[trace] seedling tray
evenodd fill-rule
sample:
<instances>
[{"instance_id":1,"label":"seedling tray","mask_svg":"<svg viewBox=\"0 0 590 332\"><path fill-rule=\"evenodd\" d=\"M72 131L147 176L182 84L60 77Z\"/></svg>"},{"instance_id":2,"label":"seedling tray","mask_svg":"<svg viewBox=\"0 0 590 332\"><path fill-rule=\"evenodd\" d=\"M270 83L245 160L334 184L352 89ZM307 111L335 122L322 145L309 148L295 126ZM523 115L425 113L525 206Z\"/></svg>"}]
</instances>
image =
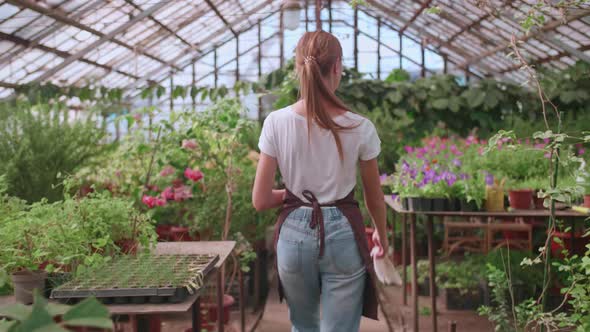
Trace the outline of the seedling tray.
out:
<instances>
[{"instance_id":1,"label":"seedling tray","mask_svg":"<svg viewBox=\"0 0 590 332\"><path fill-rule=\"evenodd\" d=\"M94 296L106 304L145 303L182 302L191 294L199 290L203 285L203 277L209 273L219 259L219 255L141 255L137 256L122 256L112 261L107 265L95 270L86 271L70 281L51 291L51 297L60 301L75 302L80 299Z\"/></svg>"}]
</instances>

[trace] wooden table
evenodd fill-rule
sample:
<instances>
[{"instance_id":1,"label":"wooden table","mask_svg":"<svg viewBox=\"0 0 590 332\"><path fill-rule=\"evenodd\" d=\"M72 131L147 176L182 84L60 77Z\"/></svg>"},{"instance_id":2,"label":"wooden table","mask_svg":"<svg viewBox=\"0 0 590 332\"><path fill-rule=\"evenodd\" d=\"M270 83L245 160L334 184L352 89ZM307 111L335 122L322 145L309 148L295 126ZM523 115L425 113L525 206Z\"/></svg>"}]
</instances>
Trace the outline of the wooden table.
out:
<instances>
[{"instance_id":1,"label":"wooden table","mask_svg":"<svg viewBox=\"0 0 590 332\"><path fill-rule=\"evenodd\" d=\"M385 203L395 212L401 214L402 240L401 246L402 268L402 284L403 304L407 306L407 290L406 286L407 278L405 266L406 266L406 256L407 238L406 225L408 217L410 222L410 260L412 275L412 295L413 331L415 332L419 331L418 320L417 270L416 253L416 214L427 216L426 227L428 246L429 276L429 285L432 309L432 321L433 331L437 332L437 312L436 308L435 269L434 247L433 240L433 223L434 217L443 217L447 216L462 217L466 218L471 217L521 218L530 217L545 218L550 217L550 210L521 210L490 212L441 211L412 211L404 210L399 202L395 200L391 195L385 195ZM574 248L574 220L581 218L587 218L590 216L570 210L560 210L555 212L558 217L571 219L571 237L570 239L571 247Z\"/></svg>"},{"instance_id":2,"label":"wooden table","mask_svg":"<svg viewBox=\"0 0 590 332\"><path fill-rule=\"evenodd\" d=\"M190 295L186 300L180 303L144 304L132 304L106 305L109 311L113 315L126 315L130 316L133 322L133 327L136 331L145 332L149 331L149 318L159 316L160 314L177 313L184 313L191 310L192 322L192 330L195 332L200 332L200 293L202 288L194 294ZM158 254L208 254L219 255L219 259L212 270L205 277L206 281L214 274L217 276L217 280L218 332L223 332L224 328L223 323L223 288L221 284L221 268L233 250L236 244L235 241L198 241L194 242L161 242L157 244L155 251ZM15 303L14 296L0 298L0 305L6 305ZM240 303L241 309L243 309L243 285L240 285ZM242 332L245 328L244 311L245 310L241 310Z\"/></svg>"}]
</instances>

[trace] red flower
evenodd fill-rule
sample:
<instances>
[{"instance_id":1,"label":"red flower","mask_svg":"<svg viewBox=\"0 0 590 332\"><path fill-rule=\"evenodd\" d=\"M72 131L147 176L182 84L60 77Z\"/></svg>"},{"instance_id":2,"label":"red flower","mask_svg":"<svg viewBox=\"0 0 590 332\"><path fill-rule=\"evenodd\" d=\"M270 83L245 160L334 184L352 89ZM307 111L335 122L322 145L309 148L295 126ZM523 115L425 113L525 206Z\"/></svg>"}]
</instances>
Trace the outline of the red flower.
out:
<instances>
[{"instance_id":1,"label":"red flower","mask_svg":"<svg viewBox=\"0 0 590 332\"><path fill-rule=\"evenodd\" d=\"M167 201L169 200L173 200L174 198L174 192L172 188L173 187L166 187L162 192L160 195L161 197Z\"/></svg>"},{"instance_id":2,"label":"red flower","mask_svg":"<svg viewBox=\"0 0 590 332\"><path fill-rule=\"evenodd\" d=\"M163 199L159 197L150 196L148 195L144 195L142 198L142 202L151 209L157 206L164 206L166 203L167 202Z\"/></svg>"},{"instance_id":3,"label":"red flower","mask_svg":"<svg viewBox=\"0 0 590 332\"><path fill-rule=\"evenodd\" d=\"M189 186L184 185L179 187L174 188L173 199L178 202L186 200L193 197L192 192L192 188Z\"/></svg>"},{"instance_id":4,"label":"red flower","mask_svg":"<svg viewBox=\"0 0 590 332\"><path fill-rule=\"evenodd\" d=\"M204 176L202 172L199 170L188 168L186 168L184 172L184 176L194 182L198 182L199 180L203 179Z\"/></svg>"}]
</instances>

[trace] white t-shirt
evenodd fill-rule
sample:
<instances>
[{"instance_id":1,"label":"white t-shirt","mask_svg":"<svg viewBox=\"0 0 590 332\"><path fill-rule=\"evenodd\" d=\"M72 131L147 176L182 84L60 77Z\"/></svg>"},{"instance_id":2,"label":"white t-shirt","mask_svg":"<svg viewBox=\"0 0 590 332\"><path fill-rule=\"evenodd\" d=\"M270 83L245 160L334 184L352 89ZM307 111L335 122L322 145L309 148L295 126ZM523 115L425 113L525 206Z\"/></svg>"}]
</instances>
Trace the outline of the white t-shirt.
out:
<instances>
[{"instance_id":1,"label":"white t-shirt","mask_svg":"<svg viewBox=\"0 0 590 332\"><path fill-rule=\"evenodd\" d=\"M306 201L302 194L305 189L314 193L320 203L329 203L345 197L356 185L357 160L370 160L376 158L380 152L380 140L377 134L375 127L371 121L357 114L350 112L334 117L334 121L341 125L346 126L358 124L357 128L347 129L339 131L343 152L343 162L341 162L334 137L331 132L312 122L311 139L309 143L306 118L296 113L292 106L270 113L264 122L258 146L261 152L277 159L278 165L285 184L288 189L300 198Z\"/></svg>"}]
</instances>

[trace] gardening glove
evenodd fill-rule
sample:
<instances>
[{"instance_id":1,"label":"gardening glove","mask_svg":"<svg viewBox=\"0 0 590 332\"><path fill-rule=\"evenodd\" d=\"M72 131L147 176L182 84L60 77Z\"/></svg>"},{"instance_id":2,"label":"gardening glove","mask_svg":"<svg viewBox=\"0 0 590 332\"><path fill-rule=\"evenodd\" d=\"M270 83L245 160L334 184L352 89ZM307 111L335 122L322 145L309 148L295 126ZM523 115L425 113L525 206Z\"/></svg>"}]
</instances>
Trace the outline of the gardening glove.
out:
<instances>
[{"instance_id":1,"label":"gardening glove","mask_svg":"<svg viewBox=\"0 0 590 332\"><path fill-rule=\"evenodd\" d=\"M374 246L371 250L371 256L373 260L375 272L379 281L386 285L391 285L391 284L399 286L402 284L401 278L398 272L391 261L387 256L384 251L383 247L381 246L379 236L377 230L373 234L372 238Z\"/></svg>"}]
</instances>

